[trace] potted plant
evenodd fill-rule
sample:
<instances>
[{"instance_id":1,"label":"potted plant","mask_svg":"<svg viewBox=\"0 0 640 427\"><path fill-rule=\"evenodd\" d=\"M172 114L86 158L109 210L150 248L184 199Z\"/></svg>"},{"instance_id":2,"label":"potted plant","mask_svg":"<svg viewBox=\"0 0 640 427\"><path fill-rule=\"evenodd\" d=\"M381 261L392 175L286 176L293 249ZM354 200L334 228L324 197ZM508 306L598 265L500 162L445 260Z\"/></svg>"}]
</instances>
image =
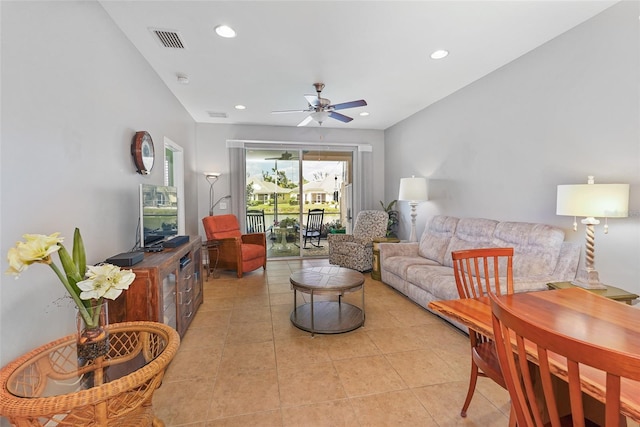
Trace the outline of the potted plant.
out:
<instances>
[{"instance_id":1,"label":"potted plant","mask_svg":"<svg viewBox=\"0 0 640 427\"><path fill-rule=\"evenodd\" d=\"M286 242L291 243L296 241L297 239L296 233L299 227L297 219L289 217L286 217L280 221L278 225L281 229L286 230L285 235Z\"/></svg>"},{"instance_id":2,"label":"potted plant","mask_svg":"<svg viewBox=\"0 0 640 427\"><path fill-rule=\"evenodd\" d=\"M298 225L298 221L294 218L287 217L279 221L279 227L284 228L295 227Z\"/></svg>"},{"instance_id":3,"label":"potted plant","mask_svg":"<svg viewBox=\"0 0 640 427\"><path fill-rule=\"evenodd\" d=\"M397 237L396 233L396 229L399 222L399 212L395 208L398 200L394 200L387 205L385 205L381 200L380 203L383 209L389 215L387 227L386 237Z\"/></svg>"},{"instance_id":4,"label":"potted plant","mask_svg":"<svg viewBox=\"0 0 640 427\"><path fill-rule=\"evenodd\" d=\"M345 228L341 223L339 219L336 219L326 224L327 231L331 234L343 234L347 233Z\"/></svg>"}]
</instances>

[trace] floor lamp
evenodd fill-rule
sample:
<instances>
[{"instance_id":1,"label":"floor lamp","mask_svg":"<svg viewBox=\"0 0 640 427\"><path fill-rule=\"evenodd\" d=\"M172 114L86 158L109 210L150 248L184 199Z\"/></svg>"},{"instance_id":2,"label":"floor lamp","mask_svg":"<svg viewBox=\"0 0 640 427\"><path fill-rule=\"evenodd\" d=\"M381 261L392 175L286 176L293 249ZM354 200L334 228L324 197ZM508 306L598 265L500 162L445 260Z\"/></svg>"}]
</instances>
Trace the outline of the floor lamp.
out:
<instances>
[{"instance_id":1,"label":"floor lamp","mask_svg":"<svg viewBox=\"0 0 640 427\"><path fill-rule=\"evenodd\" d=\"M210 184L209 193L209 216L213 216L213 212L214 206L213 202L214 198L214 192L213 188L215 184L221 175L221 173L215 172L204 172L205 177Z\"/></svg>"},{"instance_id":2,"label":"floor lamp","mask_svg":"<svg viewBox=\"0 0 640 427\"><path fill-rule=\"evenodd\" d=\"M418 203L424 201L428 200L427 195L427 183L425 178L412 176L411 178L402 178L400 182L399 196L398 199L402 201L408 201L411 208L411 232L409 242L417 242L416 231L416 218L417 214L416 209Z\"/></svg>"},{"instance_id":3,"label":"floor lamp","mask_svg":"<svg viewBox=\"0 0 640 427\"><path fill-rule=\"evenodd\" d=\"M606 289L605 285L600 282L598 273L595 267L595 226L601 222L596 217L605 218L604 233L608 233L607 218L620 217L628 217L629 184L594 184L594 176L588 176L588 184L572 185L557 185L557 215L574 216L573 230L577 231L577 222L576 217L586 217L580 222L586 225L585 265L586 271L586 280L578 278L572 283L578 286L589 289Z\"/></svg>"}]
</instances>

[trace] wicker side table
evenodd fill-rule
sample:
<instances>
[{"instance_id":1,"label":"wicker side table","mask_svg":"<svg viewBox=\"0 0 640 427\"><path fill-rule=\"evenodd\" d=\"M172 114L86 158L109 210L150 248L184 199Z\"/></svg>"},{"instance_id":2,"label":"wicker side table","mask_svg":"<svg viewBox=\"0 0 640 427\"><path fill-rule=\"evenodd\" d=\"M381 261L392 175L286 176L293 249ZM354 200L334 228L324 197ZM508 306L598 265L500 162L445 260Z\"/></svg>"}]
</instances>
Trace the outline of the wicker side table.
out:
<instances>
[{"instance_id":1,"label":"wicker side table","mask_svg":"<svg viewBox=\"0 0 640 427\"><path fill-rule=\"evenodd\" d=\"M0 415L5 416L17 427L46 425L65 426L120 426L125 427L164 426L163 422L154 416L151 405L153 392L160 384L167 366L176 354L180 340L178 333L168 325L152 322L129 322L108 325L110 349L107 356L95 359L93 363L78 368L76 346L76 335L70 335L42 346L18 358L0 370Z\"/></svg>"}]
</instances>

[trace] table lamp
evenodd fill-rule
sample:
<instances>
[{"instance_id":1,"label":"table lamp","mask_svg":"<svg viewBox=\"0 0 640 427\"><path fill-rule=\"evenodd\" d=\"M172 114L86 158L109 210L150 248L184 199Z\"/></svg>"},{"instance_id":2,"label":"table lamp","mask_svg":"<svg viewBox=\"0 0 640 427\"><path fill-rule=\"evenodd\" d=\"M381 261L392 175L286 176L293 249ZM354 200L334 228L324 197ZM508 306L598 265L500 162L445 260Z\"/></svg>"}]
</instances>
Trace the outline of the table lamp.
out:
<instances>
[{"instance_id":1,"label":"table lamp","mask_svg":"<svg viewBox=\"0 0 640 427\"><path fill-rule=\"evenodd\" d=\"M411 178L402 178L400 182L399 195L398 199L404 201L409 201L409 205L411 206L411 232L409 242L417 242L416 233L416 207L419 202L428 200L427 195L427 182L425 178L412 176Z\"/></svg>"},{"instance_id":2,"label":"table lamp","mask_svg":"<svg viewBox=\"0 0 640 427\"><path fill-rule=\"evenodd\" d=\"M588 184L570 185L557 185L557 215L574 216L573 230L577 231L577 222L575 217L584 217L581 223L586 225L585 267L587 275L586 280L578 279L572 283L578 286L589 289L606 289L605 285L600 282L598 273L595 267L595 226L601 222L596 217L605 218L604 233L608 233L607 218L620 217L628 217L629 184L594 184L594 176L588 176Z\"/></svg>"}]
</instances>

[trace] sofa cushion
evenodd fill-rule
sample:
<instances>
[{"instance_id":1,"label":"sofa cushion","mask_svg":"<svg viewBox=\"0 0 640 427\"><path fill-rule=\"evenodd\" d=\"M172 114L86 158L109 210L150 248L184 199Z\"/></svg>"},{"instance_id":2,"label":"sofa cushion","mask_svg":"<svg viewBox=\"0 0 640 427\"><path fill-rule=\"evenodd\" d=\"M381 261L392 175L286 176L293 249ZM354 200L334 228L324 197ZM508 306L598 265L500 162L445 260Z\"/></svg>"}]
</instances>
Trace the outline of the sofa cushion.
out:
<instances>
[{"instance_id":1,"label":"sofa cushion","mask_svg":"<svg viewBox=\"0 0 640 427\"><path fill-rule=\"evenodd\" d=\"M514 248L513 267L514 277L518 277L542 275L551 275L556 267L564 238L564 230L547 225L519 222L502 222L497 225L494 233L493 246Z\"/></svg>"},{"instance_id":2,"label":"sofa cushion","mask_svg":"<svg viewBox=\"0 0 640 427\"><path fill-rule=\"evenodd\" d=\"M413 265L407 269L407 280L413 285L425 290L433 295L439 300L449 300L459 298L455 279L452 268L441 266Z\"/></svg>"},{"instance_id":3,"label":"sofa cushion","mask_svg":"<svg viewBox=\"0 0 640 427\"><path fill-rule=\"evenodd\" d=\"M443 264L446 251L451 239L455 232L458 221L458 218L446 216L435 216L429 223L422 234L419 246L418 252L420 256L438 262L436 263Z\"/></svg>"},{"instance_id":4,"label":"sofa cushion","mask_svg":"<svg viewBox=\"0 0 640 427\"><path fill-rule=\"evenodd\" d=\"M494 232L499 221L479 218L461 218L458 222L455 232L446 251L443 264L449 267L453 267L451 252L461 250L481 248L492 247L497 247L493 242L494 238Z\"/></svg>"},{"instance_id":5,"label":"sofa cushion","mask_svg":"<svg viewBox=\"0 0 640 427\"><path fill-rule=\"evenodd\" d=\"M413 256L392 256L384 259L382 267L385 270L390 272L399 277L406 280L407 279L406 275L409 267L416 265L440 266L438 262L425 258Z\"/></svg>"}]
</instances>

